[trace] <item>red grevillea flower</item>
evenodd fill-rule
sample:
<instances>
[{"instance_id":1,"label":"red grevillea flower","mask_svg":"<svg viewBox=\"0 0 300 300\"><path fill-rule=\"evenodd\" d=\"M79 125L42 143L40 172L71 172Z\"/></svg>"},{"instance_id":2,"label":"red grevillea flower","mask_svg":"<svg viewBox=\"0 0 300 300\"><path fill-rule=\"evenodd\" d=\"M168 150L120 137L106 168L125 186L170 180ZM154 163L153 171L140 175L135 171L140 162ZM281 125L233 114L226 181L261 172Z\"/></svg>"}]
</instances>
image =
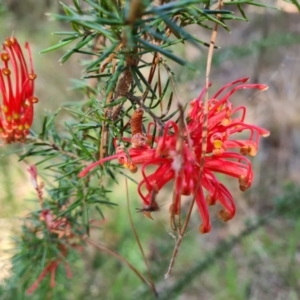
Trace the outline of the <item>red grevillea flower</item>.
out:
<instances>
[{"instance_id":1,"label":"red grevillea flower","mask_svg":"<svg viewBox=\"0 0 300 300\"><path fill-rule=\"evenodd\" d=\"M249 78L242 78L228 84L218 91L208 102L208 122L205 160L202 173L200 175L200 165L202 150L204 128L204 105L202 99L205 92L204 88L199 97L191 102L191 108L188 114L185 127L181 130L175 122L170 121L165 124L163 135L155 138L156 148L150 148L145 142L126 151L119 147L116 154L105 158L89 166L78 175L84 176L97 165L109 160L118 159L119 163L132 170L137 171L136 165L142 165L141 170L143 178L138 187L138 192L144 202L144 208L140 211L149 212L159 209L154 197L169 180L175 180L175 195L170 209L171 217L179 214L181 195L193 195L201 217L202 223L199 229L201 233L209 232L211 228L208 206L220 203L223 208L219 213L219 217L224 221L230 220L235 214L235 206L231 192L216 178L216 173L225 174L238 180L241 192L250 187L253 180L253 172L251 163L247 156L256 156L260 136L269 136L269 131L254 125L245 122L246 108L241 106L235 108L229 100L231 95L240 89L255 88L263 91L267 89L267 85L259 84L244 84ZM147 174L147 168L154 165L155 169L151 174ZM233 88L226 92L231 86ZM148 133L147 137L152 138Z\"/></svg>"},{"instance_id":2,"label":"red grevillea flower","mask_svg":"<svg viewBox=\"0 0 300 300\"><path fill-rule=\"evenodd\" d=\"M32 124L34 111L33 105L39 101L34 95L34 82L36 75L34 72L30 48L28 43L25 44L25 48L27 49L29 58L29 68L25 59L21 48L16 38L12 37L6 39L3 45L3 51L1 54L2 67L0 64L0 89L1 93L0 114L0 137L6 144L17 141L24 142Z\"/></svg>"}]
</instances>

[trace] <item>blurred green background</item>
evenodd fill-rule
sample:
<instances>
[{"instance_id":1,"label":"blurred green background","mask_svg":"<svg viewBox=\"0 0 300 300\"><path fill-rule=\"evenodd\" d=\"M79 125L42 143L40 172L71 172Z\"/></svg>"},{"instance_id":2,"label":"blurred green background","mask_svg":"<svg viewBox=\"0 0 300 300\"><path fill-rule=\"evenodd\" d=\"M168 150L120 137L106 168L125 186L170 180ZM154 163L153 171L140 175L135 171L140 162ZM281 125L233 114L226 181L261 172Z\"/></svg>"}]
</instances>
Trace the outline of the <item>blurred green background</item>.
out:
<instances>
[{"instance_id":1,"label":"blurred green background","mask_svg":"<svg viewBox=\"0 0 300 300\"><path fill-rule=\"evenodd\" d=\"M240 92L232 98L234 103L248 106L248 121L271 130L271 136L262 141L260 152L254 160L255 181L251 189L244 194L239 191L236 182L228 182L237 204L237 216L226 225L219 221L215 210L211 211L213 230L209 235L198 235L199 217L195 210L187 234L182 244L172 275L168 280L164 280L176 238L169 227L168 209L172 193L172 184L165 189L157 196L162 208L161 212L154 214L154 222L134 212L140 205L134 184L130 184L129 191L133 218L150 264L161 299L203 299L207 300L246 299L300 299L300 245L299 240L300 184L300 106L299 97L300 29L299 14L293 6L280 1L268 1L281 7L282 11L245 6L249 23L233 22L228 24L232 30L230 34L221 29L216 42L221 48L215 52L211 77L214 90L236 78L249 76L252 81L269 84L269 91L262 93L247 91ZM72 90L71 78L81 78L80 55L75 55L64 65L60 66L59 59L69 47L45 54L39 54L40 51L56 43L60 38L50 34L55 31L70 30L69 25L54 20L46 13L56 13L61 9L58 1L7 0L0 3L0 41L14 34L22 44L28 40L32 48L36 73L36 94L39 99L33 129L38 132L45 112L55 112L62 102L83 100L84 96ZM71 267L74 275L68 282L59 284L48 299L153 299L151 293L129 269L118 261L104 253L87 248ZM25 146L10 146L0 148L0 229L0 299L8 299L6 295L5 278L10 276L10 259L13 247L11 235L17 234L21 223L19 218L25 216L35 206L29 199L35 197L24 162L18 163L18 154L25 152ZM124 179L119 177L119 186L112 186L111 201L120 204L115 209L105 209L107 221L100 232L93 232L91 237L104 243L125 257L141 271L146 271L129 223L126 201ZM176 50L198 67L199 73L192 72L177 65L172 66L177 80L177 90L182 102L189 101L197 96L204 84L207 48L200 52L187 43ZM210 40L209 32L189 29L200 38ZM18 299L41 299L37 293L30 297L22 296ZM62 126L58 119L57 126Z\"/></svg>"}]
</instances>

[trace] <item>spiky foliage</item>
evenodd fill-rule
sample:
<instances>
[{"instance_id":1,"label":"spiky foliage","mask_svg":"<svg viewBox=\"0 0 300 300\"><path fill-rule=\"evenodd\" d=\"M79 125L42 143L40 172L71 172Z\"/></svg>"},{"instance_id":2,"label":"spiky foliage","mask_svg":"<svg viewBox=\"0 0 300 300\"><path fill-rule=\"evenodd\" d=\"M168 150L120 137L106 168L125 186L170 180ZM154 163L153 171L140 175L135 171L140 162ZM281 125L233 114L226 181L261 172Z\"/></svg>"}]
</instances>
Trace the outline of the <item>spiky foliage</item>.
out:
<instances>
[{"instance_id":1,"label":"spiky foliage","mask_svg":"<svg viewBox=\"0 0 300 300\"><path fill-rule=\"evenodd\" d=\"M188 42L202 50L210 45L210 40L200 40L189 32L189 27L193 25L204 31L211 31L215 23L229 31L230 20L248 21L244 8L250 5L265 7L263 3L243 0L231 1L224 1L223 6L219 6L213 1L201 0L164 1L134 0L130 1L88 0L83 1L73 0L73 5L62 4L65 15L55 15L56 19L70 24L72 31L54 33L59 36L65 36L57 44L45 49L44 53L66 46L70 49L61 59L61 63L65 63L72 55L80 55L84 72L83 78L74 81L74 88L84 93L85 97L81 102L74 102L69 99L61 106L68 116L63 124L55 122L62 111L60 107L55 114L46 116L40 133L32 133L27 139L28 146L26 152L19 159L35 163L46 183L45 195L38 211L30 215L22 230L22 237L18 242L17 253L13 259L12 295L22 294L46 271L54 276L49 264L56 260L63 264L70 263L67 253L74 250L74 244L68 237L77 238L76 245L85 245L85 236L90 233L92 209L98 211L100 219L104 219L105 209L115 204L111 202L109 184L117 182L116 175L122 174L135 181L122 171L122 165L112 163L101 166L89 177L81 179L77 175L89 164L114 154L118 141L123 141L124 153L131 133L129 121L135 110L140 107L145 111L144 124L153 121L152 140L147 143L152 146L156 137L162 136L165 124L171 119L183 120L183 110L174 106L174 76L184 68L194 67L179 54ZM52 293L53 282L51 277L40 289L40 298L61 299L61 294ZM52 222L62 221L53 229L46 221L50 215ZM37 262L36 272L27 266L33 261ZM67 226L71 235L63 233ZM237 8L238 14L233 14L232 8ZM67 290L67 286L60 287L61 290ZM110 180L103 176L108 175Z\"/></svg>"}]
</instances>

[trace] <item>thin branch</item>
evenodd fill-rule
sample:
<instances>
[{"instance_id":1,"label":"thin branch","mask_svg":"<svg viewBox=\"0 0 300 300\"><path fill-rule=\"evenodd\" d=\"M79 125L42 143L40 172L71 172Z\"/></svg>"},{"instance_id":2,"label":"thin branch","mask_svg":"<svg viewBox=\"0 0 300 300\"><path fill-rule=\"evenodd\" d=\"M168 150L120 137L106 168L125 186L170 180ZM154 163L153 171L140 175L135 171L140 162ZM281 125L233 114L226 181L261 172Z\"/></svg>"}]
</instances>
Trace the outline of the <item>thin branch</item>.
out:
<instances>
[{"instance_id":1,"label":"thin branch","mask_svg":"<svg viewBox=\"0 0 300 300\"><path fill-rule=\"evenodd\" d=\"M44 146L48 146L54 150L59 152L63 155L65 155L75 159L78 160L80 159L80 157L74 153L67 151L64 150L60 147L54 143L49 142L44 140L32 137L31 137L27 140L33 143L42 143L46 145ZM90 163L86 161L81 161L81 163L85 165L89 165Z\"/></svg>"},{"instance_id":2,"label":"thin branch","mask_svg":"<svg viewBox=\"0 0 300 300\"><path fill-rule=\"evenodd\" d=\"M129 267L141 280L143 282L150 287L151 291L152 289L152 283L137 270L131 263L119 254L110 249L104 245L97 243L87 237L84 237L83 240L85 241L97 249L98 249L109 254L110 255L116 258L123 263Z\"/></svg>"},{"instance_id":3,"label":"thin branch","mask_svg":"<svg viewBox=\"0 0 300 300\"><path fill-rule=\"evenodd\" d=\"M149 277L153 292L155 294L156 298L158 298L158 294L154 283L153 277L151 273L149 264L145 254L142 246L138 235L133 222L132 217L130 210L129 200L128 183L127 178L125 178L126 189L127 199L127 208L131 226L140 250L142 254L147 270L149 275Z\"/></svg>"},{"instance_id":4,"label":"thin branch","mask_svg":"<svg viewBox=\"0 0 300 300\"><path fill-rule=\"evenodd\" d=\"M209 77L210 73L213 54L214 46L217 34L218 24L216 22L211 36L211 40L208 53L206 73L206 89L204 107L204 118L202 132L202 150L200 162L199 178L197 186L195 190L195 194L191 203L189 209L188 213L182 228L179 232L177 241L176 242L167 272L165 275L165 280L169 277L172 271L180 246L190 220L191 215L195 201L196 195L198 191L201 186L201 179L204 167L207 145L208 121L208 101L209 97L208 93L209 83ZM218 0L218 9L221 10L223 5L223 0ZM220 19L220 15L217 15L217 18Z\"/></svg>"},{"instance_id":5,"label":"thin branch","mask_svg":"<svg viewBox=\"0 0 300 300\"><path fill-rule=\"evenodd\" d=\"M228 254L233 247L238 244L246 237L250 235L262 226L266 224L271 220L274 215L274 211L271 213L249 225L242 231L238 235L231 238L227 240L223 240L219 242L217 247L211 253L207 253L202 260L197 263L192 267L185 272L182 273L180 278L170 287L164 290L161 295L160 300L165 300L170 299L184 290L187 286L191 285L194 279L199 277L199 275L204 273L208 269L213 266L215 266L215 261L221 259ZM139 295L141 299L144 293Z\"/></svg>"}]
</instances>

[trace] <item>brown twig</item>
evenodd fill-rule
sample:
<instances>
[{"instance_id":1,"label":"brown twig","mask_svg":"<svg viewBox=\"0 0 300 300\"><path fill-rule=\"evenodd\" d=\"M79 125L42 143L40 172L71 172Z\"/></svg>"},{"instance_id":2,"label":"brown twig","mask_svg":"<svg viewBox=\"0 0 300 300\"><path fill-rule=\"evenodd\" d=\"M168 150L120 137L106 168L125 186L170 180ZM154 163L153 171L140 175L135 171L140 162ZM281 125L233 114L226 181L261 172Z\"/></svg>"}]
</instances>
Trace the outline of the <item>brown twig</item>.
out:
<instances>
[{"instance_id":1,"label":"brown twig","mask_svg":"<svg viewBox=\"0 0 300 300\"><path fill-rule=\"evenodd\" d=\"M137 67L141 58L138 54L137 48L130 52L132 53L126 56L125 70L121 74L118 79L113 95L109 95L106 103L109 104L113 101L116 101L126 96L129 99L128 95L133 79L131 67ZM129 14L128 12L127 22L130 27L140 15L141 12L144 8L140 0L134 0L131 4ZM102 159L107 155L106 148L108 141L108 127L103 121L102 128L102 133L100 145L99 158ZM114 53L109 56L102 64L100 67L100 72L103 72L109 62L115 60L116 53L121 49L126 47L126 34L124 30L122 41L115 49ZM118 119L123 104L122 103L115 106L109 106L105 113L107 119L114 122ZM151 85L157 67L161 62L160 55L157 51L154 55L148 77L148 84ZM159 46L163 42L154 38L150 35L148 35L152 43ZM160 68L158 75L159 87L159 93L161 96L161 83ZM147 88L140 102L141 103L145 100L149 91L149 88ZM171 35L172 31L167 25L166 27L166 35L167 37ZM154 5L162 5L163 1L154 2ZM164 123L159 120L159 121L162 128ZM175 17L175 23L179 18ZM145 109L150 115L149 110ZM157 116L155 119L158 120ZM140 104L141 107L144 107Z\"/></svg>"},{"instance_id":2,"label":"brown twig","mask_svg":"<svg viewBox=\"0 0 300 300\"><path fill-rule=\"evenodd\" d=\"M59 152L63 155L65 155L75 159L78 160L80 159L80 157L73 153L68 151L63 150L63 149L54 143L48 142L41 139L36 138L32 137L31 137L27 139L29 140L27 141L34 143L42 143L46 145L44 146L48 146L54 150ZM89 165L90 163L91 162L84 161L80 161L85 165Z\"/></svg>"},{"instance_id":3,"label":"brown twig","mask_svg":"<svg viewBox=\"0 0 300 300\"><path fill-rule=\"evenodd\" d=\"M109 94L106 103L109 104L113 102L111 101L116 101L124 97L126 97L126 93L129 92L133 80L131 68L138 65L139 61L139 57L134 55L127 55L126 60L126 67L124 71L120 75L117 82L114 92ZM108 127L103 121L102 128L102 133L100 151L100 159L104 158L107 154L106 148L108 141ZM117 105L108 107L105 113L105 117L112 122L116 121L120 113L123 103Z\"/></svg>"},{"instance_id":4,"label":"brown twig","mask_svg":"<svg viewBox=\"0 0 300 300\"><path fill-rule=\"evenodd\" d=\"M171 214L170 221L171 228L174 230L177 230L177 223L178 225L178 230L180 233L181 229L181 195L178 195L177 185L177 181L182 181L181 179L183 175L183 165L181 162L181 167L180 169L175 176L173 192L173 196L171 209L170 214ZM181 134L177 139L176 148L176 156L182 158L183 156L184 138ZM179 103L178 102L178 107L180 115L179 117L179 121L178 123L180 132L182 132L184 128L184 111L183 106ZM178 211L176 206L176 208L175 209L176 197L180 196L179 197L178 206ZM176 223L176 215L179 215L178 216L178 220ZM175 214L174 210L176 210L176 214Z\"/></svg>"},{"instance_id":5,"label":"brown twig","mask_svg":"<svg viewBox=\"0 0 300 300\"><path fill-rule=\"evenodd\" d=\"M123 263L129 267L141 280L142 281L152 289L152 285L150 281L145 277L127 260L124 257L110 249L104 245L97 243L87 237L83 237L82 239L94 247L102 251L107 253L112 256L116 258ZM153 291L155 294L156 296L156 290L155 292Z\"/></svg>"},{"instance_id":6,"label":"brown twig","mask_svg":"<svg viewBox=\"0 0 300 300\"><path fill-rule=\"evenodd\" d=\"M130 221L131 226L140 250L142 255L148 272L149 280L151 284L153 292L154 293L157 298L158 296L158 295L154 282L150 269L150 267L147 259L142 246L138 235L133 222L131 212L130 213L129 197L128 182L126 177L125 180L126 187L127 201L127 205L128 213Z\"/></svg>"},{"instance_id":7,"label":"brown twig","mask_svg":"<svg viewBox=\"0 0 300 300\"><path fill-rule=\"evenodd\" d=\"M210 73L213 54L214 46L217 34L218 27L218 23L215 23L213 31L211 36L211 40L208 53L206 73L206 83L205 85L206 89L204 105L204 117L202 133L202 150L200 162L199 179L197 186L195 190L195 194L196 194L199 188L201 188L201 179L204 167L205 158L206 154L207 143L208 123L208 101L209 97L208 93L209 83L209 77ZM194 195L193 199L190 205L189 210L182 229L178 231L178 238L175 245L168 269L165 275L166 280L170 275L172 270L182 241L189 223L191 215L195 201L195 195ZM223 0L218 0L218 9L221 10L223 5ZM217 18L220 19L220 15L217 15Z\"/></svg>"}]
</instances>

